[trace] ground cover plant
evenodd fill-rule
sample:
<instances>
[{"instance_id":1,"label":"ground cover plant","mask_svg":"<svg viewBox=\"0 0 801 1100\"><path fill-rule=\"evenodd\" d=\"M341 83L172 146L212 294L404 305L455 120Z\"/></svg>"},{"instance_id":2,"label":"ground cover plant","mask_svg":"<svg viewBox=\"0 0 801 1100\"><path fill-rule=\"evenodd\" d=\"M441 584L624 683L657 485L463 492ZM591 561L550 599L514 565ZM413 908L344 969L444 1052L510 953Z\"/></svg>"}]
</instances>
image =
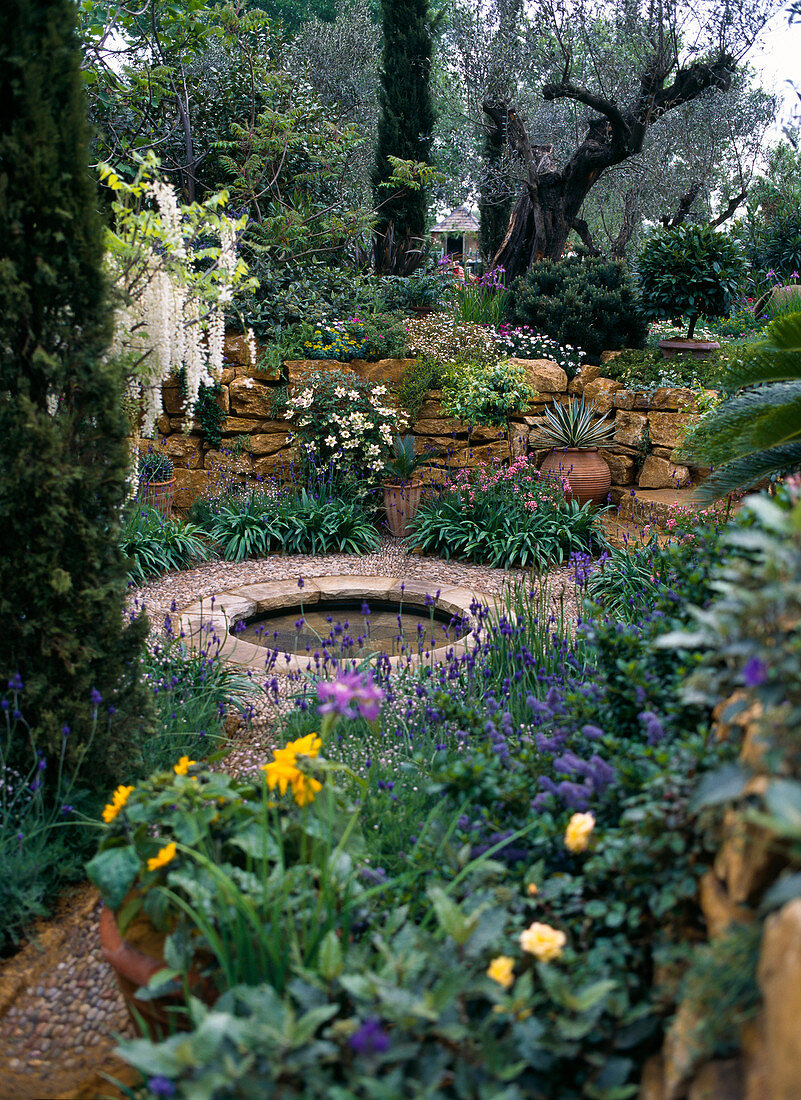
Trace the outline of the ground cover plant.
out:
<instances>
[{"instance_id":1,"label":"ground cover plant","mask_svg":"<svg viewBox=\"0 0 801 1100\"><path fill-rule=\"evenodd\" d=\"M504 568L520 565L541 569L567 559L571 553L589 549L598 543L594 527L595 513L590 505L579 506L567 497L563 485L541 477L531 457L522 456L507 467L479 467L474 471L460 471L438 497L424 503L410 525L412 545L446 558L462 557Z\"/></svg>"}]
</instances>

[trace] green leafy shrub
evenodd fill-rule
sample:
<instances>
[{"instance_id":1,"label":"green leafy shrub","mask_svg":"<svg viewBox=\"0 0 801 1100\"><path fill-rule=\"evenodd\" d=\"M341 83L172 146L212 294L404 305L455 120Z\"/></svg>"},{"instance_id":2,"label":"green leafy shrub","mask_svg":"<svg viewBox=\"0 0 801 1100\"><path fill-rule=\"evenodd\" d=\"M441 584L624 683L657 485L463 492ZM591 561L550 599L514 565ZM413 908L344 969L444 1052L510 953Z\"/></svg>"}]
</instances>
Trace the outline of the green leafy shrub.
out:
<instances>
[{"instance_id":1,"label":"green leafy shrub","mask_svg":"<svg viewBox=\"0 0 801 1100\"><path fill-rule=\"evenodd\" d=\"M381 289L385 306L389 310L408 311L425 308L435 309L440 307L450 295L452 282L449 276L440 272L418 273L408 276L384 276L381 281Z\"/></svg>"},{"instance_id":2,"label":"green leafy shrub","mask_svg":"<svg viewBox=\"0 0 801 1100\"><path fill-rule=\"evenodd\" d=\"M119 538L120 551L130 561L128 575L131 583L138 584L172 570L182 570L207 559L208 550L199 527L176 518L166 517L157 509L144 504L132 503L126 509Z\"/></svg>"},{"instance_id":3,"label":"green leafy shrub","mask_svg":"<svg viewBox=\"0 0 801 1100\"><path fill-rule=\"evenodd\" d=\"M656 348L626 349L604 365L604 375L624 384L625 388L641 392L650 392L661 387L689 388L694 390L719 388L721 375L730 359L735 356L734 349L723 348L702 359L689 356L677 356L668 361Z\"/></svg>"},{"instance_id":4,"label":"green leafy shrub","mask_svg":"<svg viewBox=\"0 0 801 1100\"><path fill-rule=\"evenodd\" d=\"M796 276L801 269L801 211L797 207L771 218L758 233L756 244L757 260L762 269L766 269L786 279Z\"/></svg>"},{"instance_id":5,"label":"green leafy shrub","mask_svg":"<svg viewBox=\"0 0 801 1100\"><path fill-rule=\"evenodd\" d=\"M447 371L443 364L436 359L426 355L421 355L405 368L394 390L394 395L399 405L406 414L409 424L413 425L418 418L427 398L429 391L440 388L446 375Z\"/></svg>"},{"instance_id":6,"label":"green leafy shrub","mask_svg":"<svg viewBox=\"0 0 801 1100\"><path fill-rule=\"evenodd\" d=\"M480 425L505 427L510 416L527 408L529 401L536 397L536 392L528 382L525 368L518 363L506 360L490 363L461 358L449 366L448 373L443 381L442 406L445 413L467 423L471 430Z\"/></svg>"},{"instance_id":7,"label":"green leafy shrub","mask_svg":"<svg viewBox=\"0 0 801 1100\"><path fill-rule=\"evenodd\" d=\"M593 258L570 257L559 261L542 260L532 266L527 273L514 280L509 314L513 323L528 326L555 339L561 344L579 348L589 356L597 358L605 350L642 346L646 333L645 322L639 310L632 281L623 263Z\"/></svg>"},{"instance_id":8,"label":"green leafy shrub","mask_svg":"<svg viewBox=\"0 0 801 1100\"><path fill-rule=\"evenodd\" d=\"M647 241L638 258L638 287L641 311L648 318L678 321L682 316L689 319L687 338L692 339L697 319L727 316L739 290L739 279L744 270L744 261L738 245L732 238L705 225L683 224L674 228L657 232Z\"/></svg>"}]
</instances>

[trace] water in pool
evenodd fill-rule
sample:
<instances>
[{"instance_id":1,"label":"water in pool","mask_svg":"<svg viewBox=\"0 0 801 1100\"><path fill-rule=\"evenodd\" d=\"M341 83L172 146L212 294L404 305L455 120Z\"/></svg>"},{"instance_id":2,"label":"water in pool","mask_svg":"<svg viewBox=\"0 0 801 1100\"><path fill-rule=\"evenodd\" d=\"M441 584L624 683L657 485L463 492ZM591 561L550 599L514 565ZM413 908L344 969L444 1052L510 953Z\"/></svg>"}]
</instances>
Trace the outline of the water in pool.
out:
<instances>
[{"instance_id":1,"label":"water in pool","mask_svg":"<svg viewBox=\"0 0 801 1100\"><path fill-rule=\"evenodd\" d=\"M369 601L357 600L327 601L302 609L298 606L249 620L236 628L237 637L285 653L299 654L321 652L324 647L332 653L356 656L378 653L390 655L422 652L454 642L468 631L470 625L460 616L454 616L436 609L422 608L374 599Z\"/></svg>"}]
</instances>

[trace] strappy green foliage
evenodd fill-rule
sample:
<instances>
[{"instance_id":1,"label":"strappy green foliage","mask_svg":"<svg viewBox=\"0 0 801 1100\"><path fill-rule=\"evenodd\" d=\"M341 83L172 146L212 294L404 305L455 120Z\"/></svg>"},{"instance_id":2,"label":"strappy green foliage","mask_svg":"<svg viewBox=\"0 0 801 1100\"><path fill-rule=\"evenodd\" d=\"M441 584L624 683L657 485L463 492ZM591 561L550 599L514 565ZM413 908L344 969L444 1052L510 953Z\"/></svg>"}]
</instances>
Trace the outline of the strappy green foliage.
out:
<instances>
[{"instance_id":1,"label":"strappy green foliage","mask_svg":"<svg viewBox=\"0 0 801 1100\"><path fill-rule=\"evenodd\" d=\"M583 394L581 398L573 397L565 404L554 403L543 410L546 421L532 436L532 441L535 445L557 448L565 447L583 449L590 449L611 441L614 430L614 423L608 421L607 417L597 418L594 402L586 403Z\"/></svg>"},{"instance_id":2,"label":"strappy green foliage","mask_svg":"<svg viewBox=\"0 0 801 1100\"><path fill-rule=\"evenodd\" d=\"M765 340L743 354L743 358L732 365L721 380L723 388L736 394L707 415L685 441L683 451L696 463L716 467L696 493L700 500L715 500L736 489L751 487L762 478L801 466L801 312L777 318L767 327Z\"/></svg>"}]
</instances>

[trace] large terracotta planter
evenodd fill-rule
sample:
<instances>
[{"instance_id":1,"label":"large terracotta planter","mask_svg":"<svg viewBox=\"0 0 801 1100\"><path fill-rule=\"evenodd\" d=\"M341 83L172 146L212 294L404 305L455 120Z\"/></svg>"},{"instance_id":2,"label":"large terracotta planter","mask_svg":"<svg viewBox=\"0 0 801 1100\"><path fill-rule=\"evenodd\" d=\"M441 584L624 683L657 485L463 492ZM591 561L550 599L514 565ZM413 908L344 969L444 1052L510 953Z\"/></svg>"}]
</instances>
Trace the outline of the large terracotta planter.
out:
<instances>
[{"instance_id":1,"label":"large terracotta planter","mask_svg":"<svg viewBox=\"0 0 801 1100\"><path fill-rule=\"evenodd\" d=\"M125 935L131 939L121 936L113 911L105 907L101 910L99 928L103 958L112 968L133 1024L138 1033L157 1041L178 1030L188 1030L190 1026L189 1018L183 1008L184 996L177 993L167 994L151 1000L142 1000L136 997L137 992L146 986L154 975L166 966L161 955L165 936L156 932L144 917L138 918ZM210 986L199 979L192 983L192 992L211 1005L216 998Z\"/></svg>"},{"instance_id":2,"label":"large terracotta planter","mask_svg":"<svg viewBox=\"0 0 801 1100\"><path fill-rule=\"evenodd\" d=\"M158 510L167 518L171 515L175 483L174 477L167 481L140 481L138 496L139 500Z\"/></svg>"},{"instance_id":3,"label":"large terracotta planter","mask_svg":"<svg viewBox=\"0 0 801 1100\"><path fill-rule=\"evenodd\" d=\"M664 357L669 359L679 355L691 355L696 358L708 358L712 353L720 348L719 342L691 339L669 339L660 341L658 345Z\"/></svg>"},{"instance_id":4,"label":"large terracotta planter","mask_svg":"<svg viewBox=\"0 0 801 1100\"><path fill-rule=\"evenodd\" d=\"M391 534L396 537L405 537L407 533L407 526L417 513L420 502L423 481L415 479L405 483L384 483L384 502L386 514Z\"/></svg>"},{"instance_id":5,"label":"large terracotta planter","mask_svg":"<svg viewBox=\"0 0 801 1100\"><path fill-rule=\"evenodd\" d=\"M541 473L567 482L571 496L580 504L590 502L598 506L606 504L611 485L611 475L609 465L596 449L585 449L566 448L552 450L546 456L540 468Z\"/></svg>"}]
</instances>

